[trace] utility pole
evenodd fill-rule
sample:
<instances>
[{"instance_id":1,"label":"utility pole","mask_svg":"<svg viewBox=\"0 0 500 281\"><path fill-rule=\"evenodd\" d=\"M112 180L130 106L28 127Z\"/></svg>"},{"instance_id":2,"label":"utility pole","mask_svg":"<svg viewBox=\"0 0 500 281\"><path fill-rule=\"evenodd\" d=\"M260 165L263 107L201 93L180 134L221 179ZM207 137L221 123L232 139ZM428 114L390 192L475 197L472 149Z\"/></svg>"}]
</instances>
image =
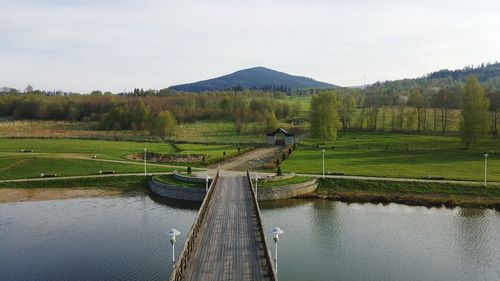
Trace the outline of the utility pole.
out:
<instances>
[{"instance_id":1,"label":"utility pole","mask_svg":"<svg viewBox=\"0 0 500 281\"><path fill-rule=\"evenodd\" d=\"M144 176L147 176L147 148L144 148Z\"/></svg>"},{"instance_id":2,"label":"utility pole","mask_svg":"<svg viewBox=\"0 0 500 281\"><path fill-rule=\"evenodd\" d=\"M486 188L487 184L487 159L489 155L490 154L485 153L484 155L485 159L484 178L484 185Z\"/></svg>"},{"instance_id":3,"label":"utility pole","mask_svg":"<svg viewBox=\"0 0 500 281\"><path fill-rule=\"evenodd\" d=\"M325 175L325 161L324 157L325 153L325 149L322 149L322 176L324 179Z\"/></svg>"}]
</instances>

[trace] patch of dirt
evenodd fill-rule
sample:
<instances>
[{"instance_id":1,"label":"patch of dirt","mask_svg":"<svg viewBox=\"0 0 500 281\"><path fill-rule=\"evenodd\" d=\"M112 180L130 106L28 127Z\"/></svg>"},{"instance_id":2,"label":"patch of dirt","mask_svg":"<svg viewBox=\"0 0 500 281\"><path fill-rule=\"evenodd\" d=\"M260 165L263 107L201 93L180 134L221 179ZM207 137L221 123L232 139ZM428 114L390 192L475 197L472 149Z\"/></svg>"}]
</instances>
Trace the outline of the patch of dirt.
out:
<instances>
[{"instance_id":1,"label":"patch of dirt","mask_svg":"<svg viewBox=\"0 0 500 281\"><path fill-rule=\"evenodd\" d=\"M96 189L83 188L79 189L71 188L21 188L0 188L0 203L15 202L35 201L54 200L58 199L81 198L124 195L122 191L111 191Z\"/></svg>"},{"instance_id":2,"label":"patch of dirt","mask_svg":"<svg viewBox=\"0 0 500 281\"><path fill-rule=\"evenodd\" d=\"M220 168L224 170L234 170L238 171L255 170L261 169L267 163L277 157L281 157L282 146L267 146L260 148L254 149L220 163ZM211 165L211 168L217 168L219 164Z\"/></svg>"}]
</instances>

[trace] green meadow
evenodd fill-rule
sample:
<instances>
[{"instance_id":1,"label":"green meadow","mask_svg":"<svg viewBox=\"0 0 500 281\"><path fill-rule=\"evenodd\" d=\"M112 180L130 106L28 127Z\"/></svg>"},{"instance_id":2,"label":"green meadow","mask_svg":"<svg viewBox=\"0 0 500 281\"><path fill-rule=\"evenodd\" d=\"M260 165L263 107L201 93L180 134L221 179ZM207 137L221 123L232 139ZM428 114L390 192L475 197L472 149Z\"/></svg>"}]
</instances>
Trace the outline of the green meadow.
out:
<instances>
[{"instance_id":1,"label":"green meadow","mask_svg":"<svg viewBox=\"0 0 500 281\"><path fill-rule=\"evenodd\" d=\"M121 191L125 192L136 191L148 191L149 189L148 181L151 179L149 177L134 175L132 176L108 177L80 178L74 179L57 179L34 181L6 182L0 182L0 188L92 188L92 189L96 188L113 191Z\"/></svg>"},{"instance_id":2,"label":"green meadow","mask_svg":"<svg viewBox=\"0 0 500 281\"><path fill-rule=\"evenodd\" d=\"M241 132L239 134L234 125L234 122L220 121L199 121L191 123L186 123L182 124L177 128L175 140L178 141L191 142L210 143L233 144L259 144L265 142L265 133L260 132L263 125L256 122L248 122L241 128Z\"/></svg>"},{"instance_id":3,"label":"green meadow","mask_svg":"<svg viewBox=\"0 0 500 281\"><path fill-rule=\"evenodd\" d=\"M48 174L57 174L58 177L88 175L98 175L100 170L104 172L114 171L118 174L123 173L139 173L144 172L144 166L135 164L106 162L90 160L59 158L35 157L5 157L0 159L0 180L26 178L39 178L41 173ZM147 169L148 173L159 172L172 172L175 168L167 166L155 165L149 165Z\"/></svg>"},{"instance_id":4,"label":"green meadow","mask_svg":"<svg viewBox=\"0 0 500 281\"><path fill-rule=\"evenodd\" d=\"M80 157L89 158L94 155L101 159L124 160L127 155L136 152L142 152L146 148L150 151L167 154L174 153L173 145L166 143L154 143L126 141L94 140L64 139L0 139L0 156L5 155L14 156L12 155L22 156L29 153L20 153L19 150L33 150L33 155L40 156L50 154L61 154L72 155L76 157Z\"/></svg>"},{"instance_id":5,"label":"green meadow","mask_svg":"<svg viewBox=\"0 0 500 281\"><path fill-rule=\"evenodd\" d=\"M488 164L488 180L500 181L500 146L498 142L491 140L485 140L469 150L464 150L459 138L452 136L442 136L410 135L394 133L381 133L349 132L334 141L329 141L324 144L320 140L308 139L303 141L287 160L283 161L281 165L283 172L322 174L322 149L325 149L325 173L344 173L348 175L411 178L422 178L428 176L440 176L448 179L471 180L484 180L484 152L489 153Z\"/></svg>"},{"instance_id":6,"label":"green meadow","mask_svg":"<svg viewBox=\"0 0 500 281\"><path fill-rule=\"evenodd\" d=\"M124 141L92 140L66 139L0 139L0 179L34 178L39 177L41 173L62 176L93 175L98 174L99 170L106 171L114 171L118 173L137 173L143 171L142 161L129 160L127 156L134 153L142 153L145 147L150 152L173 155L204 155L213 162L222 160L238 154L238 145L181 144L173 145L169 143L159 143ZM199 166L203 164L199 162L188 162L156 163L148 165L148 172L169 172L175 169L185 169L181 166L193 165ZM118 160L123 162L98 161L100 160ZM246 146L241 148L242 152L252 147ZM33 152L21 152L21 150L32 150ZM92 159L95 154L96 160Z\"/></svg>"}]
</instances>

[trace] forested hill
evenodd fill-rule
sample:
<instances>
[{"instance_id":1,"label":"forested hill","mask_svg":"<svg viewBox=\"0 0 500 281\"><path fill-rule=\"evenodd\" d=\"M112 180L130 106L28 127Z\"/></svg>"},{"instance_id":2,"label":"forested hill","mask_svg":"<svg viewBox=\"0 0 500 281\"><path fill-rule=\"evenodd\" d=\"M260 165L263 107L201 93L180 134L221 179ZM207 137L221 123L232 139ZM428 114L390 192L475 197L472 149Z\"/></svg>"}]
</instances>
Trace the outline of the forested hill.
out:
<instances>
[{"instance_id":1,"label":"forested hill","mask_svg":"<svg viewBox=\"0 0 500 281\"><path fill-rule=\"evenodd\" d=\"M440 88L453 87L463 84L468 75L474 75L484 86L493 88L500 89L500 63L496 62L492 64L482 64L476 67L468 66L461 69L451 70L446 69L437 71L415 79L406 79L382 82L375 83L368 87L369 90L388 91L410 91L418 89L419 90L435 90Z\"/></svg>"},{"instance_id":2,"label":"forested hill","mask_svg":"<svg viewBox=\"0 0 500 281\"><path fill-rule=\"evenodd\" d=\"M500 63L496 63L492 64L482 64L477 67L466 67L462 69L454 70L447 70L449 69L442 70L429 74L427 78L431 79L444 78L451 78L455 80L465 80L466 77L470 75L475 75L478 80L483 82L488 80L488 79L496 77L500 77Z\"/></svg>"},{"instance_id":3,"label":"forested hill","mask_svg":"<svg viewBox=\"0 0 500 281\"><path fill-rule=\"evenodd\" d=\"M212 79L192 83L173 86L170 89L187 92L219 91L228 90L254 89L265 90L271 90L287 92L293 90L297 90L311 88L333 88L338 86L330 84L314 80L315 79L299 76L289 75L289 74L262 67L256 67L242 70L233 73Z\"/></svg>"}]
</instances>

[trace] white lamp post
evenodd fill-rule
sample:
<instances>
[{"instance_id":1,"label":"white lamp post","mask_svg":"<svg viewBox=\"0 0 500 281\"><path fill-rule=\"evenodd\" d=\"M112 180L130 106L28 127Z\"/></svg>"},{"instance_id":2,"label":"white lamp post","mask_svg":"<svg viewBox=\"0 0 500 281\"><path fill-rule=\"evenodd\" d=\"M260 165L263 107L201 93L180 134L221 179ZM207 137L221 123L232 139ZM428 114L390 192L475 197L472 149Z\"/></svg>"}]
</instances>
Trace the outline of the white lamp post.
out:
<instances>
[{"instance_id":1,"label":"white lamp post","mask_svg":"<svg viewBox=\"0 0 500 281\"><path fill-rule=\"evenodd\" d=\"M324 156L325 154L325 149L322 149L322 175L324 179L325 175L325 160Z\"/></svg>"},{"instance_id":2,"label":"white lamp post","mask_svg":"<svg viewBox=\"0 0 500 281\"><path fill-rule=\"evenodd\" d=\"M176 229L170 229L167 233L170 237L170 242L172 246L172 259L173 267L175 267L175 248L176 236L180 235L182 233Z\"/></svg>"},{"instance_id":3,"label":"white lamp post","mask_svg":"<svg viewBox=\"0 0 500 281\"><path fill-rule=\"evenodd\" d=\"M284 233L285 232L278 227L273 227L271 230L271 234L273 234L273 239L275 243L275 269L277 275L278 273L278 245L279 235Z\"/></svg>"},{"instance_id":4,"label":"white lamp post","mask_svg":"<svg viewBox=\"0 0 500 281\"><path fill-rule=\"evenodd\" d=\"M485 159L485 163L484 178L484 186L487 186L487 157L490 155L486 153L484 155Z\"/></svg>"},{"instance_id":5,"label":"white lamp post","mask_svg":"<svg viewBox=\"0 0 500 281\"><path fill-rule=\"evenodd\" d=\"M208 193L209 183L210 178L209 175L206 175L206 193Z\"/></svg>"},{"instance_id":6,"label":"white lamp post","mask_svg":"<svg viewBox=\"0 0 500 281\"><path fill-rule=\"evenodd\" d=\"M144 148L144 175L147 176L147 148Z\"/></svg>"},{"instance_id":7,"label":"white lamp post","mask_svg":"<svg viewBox=\"0 0 500 281\"><path fill-rule=\"evenodd\" d=\"M258 199L257 195L258 189L258 181L260 177L257 175L255 177L256 184L255 187L255 195L256 199Z\"/></svg>"}]
</instances>

